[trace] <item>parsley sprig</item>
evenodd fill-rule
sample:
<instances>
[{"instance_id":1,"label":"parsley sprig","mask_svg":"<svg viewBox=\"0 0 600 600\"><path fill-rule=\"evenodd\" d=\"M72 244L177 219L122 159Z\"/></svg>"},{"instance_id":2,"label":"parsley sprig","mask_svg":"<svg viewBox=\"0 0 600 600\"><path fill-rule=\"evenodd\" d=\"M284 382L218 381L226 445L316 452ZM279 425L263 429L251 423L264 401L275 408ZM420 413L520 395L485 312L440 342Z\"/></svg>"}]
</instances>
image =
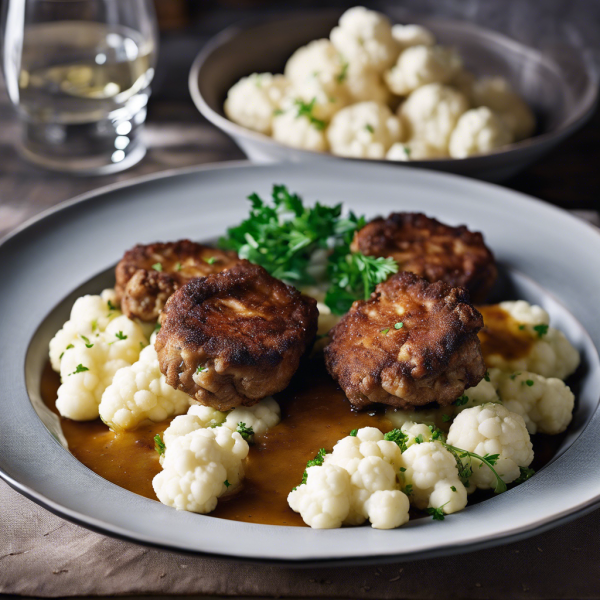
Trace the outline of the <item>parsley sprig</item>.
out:
<instances>
[{"instance_id":1,"label":"parsley sprig","mask_svg":"<svg viewBox=\"0 0 600 600\"><path fill-rule=\"evenodd\" d=\"M315 117L314 112L316 102L316 98L314 98L308 103L301 99L296 99L294 102L297 109L296 118L306 117L313 127L320 131L326 128L326 122Z\"/></svg>"},{"instance_id":2,"label":"parsley sprig","mask_svg":"<svg viewBox=\"0 0 600 600\"><path fill-rule=\"evenodd\" d=\"M485 464L492 472L496 479L496 485L493 491L497 494L507 491L507 485L501 478L494 467L499 458L498 454L482 456L473 452L464 450L443 442L441 442L455 457L460 477L466 487L469 487L469 480L473 473L472 458L481 461L480 468ZM468 463L463 462L463 459L468 459Z\"/></svg>"},{"instance_id":3,"label":"parsley sprig","mask_svg":"<svg viewBox=\"0 0 600 600\"><path fill-rule=\"evenodd\" d=\"M153 439L154 439L155 447L156 452L160 455L162 455L165 453L166 447L160 435L161 434L156 434Z\"/></svg>"},{"instance_id":4,"label":"parsley sprig","mask_svg":"<svg viewBox=\"0 0 600 600\"><path fill-rule=\"evenodd\" d=\"M244 422L239 422L237 426L236 431L241 435L244 440L248 441L254 436L254 432L252 427L247 426Z\"/></svg>"}]
</instances>

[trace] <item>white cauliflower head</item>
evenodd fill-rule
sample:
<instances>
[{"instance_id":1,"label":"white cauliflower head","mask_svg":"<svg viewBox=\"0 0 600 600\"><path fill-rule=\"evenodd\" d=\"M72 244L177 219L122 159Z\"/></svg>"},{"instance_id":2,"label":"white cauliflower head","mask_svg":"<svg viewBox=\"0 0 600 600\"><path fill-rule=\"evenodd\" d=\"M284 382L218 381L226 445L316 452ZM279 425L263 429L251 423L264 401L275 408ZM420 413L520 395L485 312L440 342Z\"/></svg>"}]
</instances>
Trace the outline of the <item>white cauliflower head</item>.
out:
<instances>
[{"instance_id":1,"label":"white cauliflower head","mask_svg":"<svg viewBox=\"0 0 600 600\"><path fill-rule=\"evenodd\" d=\"M485 378L480 381L477 385L465 390L463 394L452 406L456 414L466 409L489 403L499 403L500 399L497 392L496 387L489 374Z\"/></svg>"},{"instance_id":2,"label":"white cauliflower head","mask_svg":"<svg viewBox=\"0 0 600 600\"><path fill-rule=\"evenodd\" d=\"M103 393L99 409L101 419L114 431L121 431L133 429L142 422L146 420L157 422L163 421L170 417L185 413L191 402L190 396L168 385L165 376L161 373L157 353L153 346L149 345L140 353L139 360L130 366L121 369L115 373L111 383Z\"/></svg>"},{"instance_id":3,"label":"white cauliflower head","mask_svg":"<svg viewBox=\"0 0 600 600\"><path fill-rule=\"evenodd\" d=\"M511 412L501 404L485 404L462 411L453 421L447 439L448 444L483 457L487 455L499 455L494 467L502 480L507 484L520 477L520 467L528 467L533 459L533 449L525 423L521 415ZM463 461L470 462L473 472L469 481L480 489L496 488L496 479L492 471L476 458L464 458Z\"/></svg>"},{"instance_id":4,"label":"white cauliflower head","mask_svg":"<svg viewBox=\"0 0 600 600\"><path fill-rule=\"evenodd\" d=\"M419 88L410 94L406 100L400 107L399 111L402 118L409 128L411 137L420 139L433 148L444 153L448 153L448 145L450 136L460 116L470 108L467 98L458 91L448 86L432 83Z\"/></svg>"},{"instance_id":5,"label":"white cauliflower head","mask_svg":"<svg viewBox=\"0 0 600 600\"><path fill-rule=\"evenodd\" d=\"M431 83L439 83L444 84L450 82L462 68L462 62L456 51L450 47L418 45L409 47L401 53L395 65L385 73L385 80L392 92L402 96L406 95L418 88Z\"/></svg>"},{"instance_id":6,"label":"white cauliflower head","mask_svg":"<svg viewBox=\"0 0 600 600\"><path fill-rule=\"evenodd\" d=\"M225 112L229 119L245 127L268 135L271 134L274 112L279 109L290 88L290 83L287 78L282 75L275 75L268 73L255 73L247 77L244 77L229 90L224 106Z\"/></svg>"},{"instance_id":7,"label":"white cauliflower head","mask_svg":"<svg viewBox=\"0 0 600 600\"><path fill-rule=\"evenodd\" d=\"M524 300L503 302L499 304L500 308L510 314L515 321L520 324L519 329L531 337L531 347L526 355L518 358L507 358L499 354L492 354L485 357L489 366L512 372L519 371L530 371L546 377L555 377L564 380L576 370L580 362L579 352L571 344L562 332L549 326L549 314L539 306L532 305Z\"/></svg>"},{"instance_id":8,"label":"white cauliflower head","mask_svg":"<svg viewBox=\"0 0 600 600\"><path fill-rule=\"evenodd\" d=\"M494 112L486 107L467 110L459 119L450 139L449 148L450 155L454 158L463 158L492 152L497 149L512 143L513 139L512 133L503 120Z\"/></svg>"},{"instance_id":9,"label":"white cauliflower head","mask_svg":"<svg viewBox=\"0 0 600 600\"><path fill-rule=\"evenodd\" d=\"M412 444L402 455L406 469L403 473L404 477L404 488L409 494L410 501L418 508L422 509L431 508L442 509L444 513L449 514L462 510L467 505L467 492L460 479L455 457L440 442L434 441Z\"/></svg>"},{"instance_id":10,"label":"white cauliflower head","mask_svg":"<svg viewBox=\"0 0 600 600\"><path fill-rule=\"evenodd\" d=\"M330 34L331 41L348 62L356 61L381 72L393 64L398 55L399 46L392 35L392 28L389 19L380 13L358 6L346 11L339 20L339 25L332 30Z\"/></svg>"},{"instance_id":11,"label":"white cauliflower head","mask_svg":"<svg viewBox=\"0 0 600 600\"><path fill-rule=\"evenodd\" d=\"M290 146L307 150L323 152L329 148L325 134L326 122L315 116L316 99L307 102L302 99L290 97L283 103L281 111L273 117L273 138L277 141Z\"/></svg>"},{"instance_id":12,"label":"white cauliflower head","mask_svg":"<svg viewBox=\"0 0 600 600\"><path fill-rule=\"evenodd\" d=\"M167 443L162 462L163 470L154 477L153 482L154 491L161 502L178 510L185 510L203 514L211 512L216 506L219 497L238 486L243 477L243 461L249 452L249 446L240 434L227 428L218 428L210 429L202 428L172 439Z\"/></svg>"},{"instance_id":13,"label":"white cauliflower head","mask_svg":"<svg viewBox=\"0 0 600 600\"><path fill-rule=\"evenodd\" d=\"M473 98L475 106L486 106L499 114L513 134L515 140L520 140L531 136L535 128L535 118L532 111L522 98L515 93L507 80L501 77L484 77L475 82L473 86Z\"/></svg>"},{"instance_id":14,"label":"white cauliflower head","mask_svg":"<svg viewBox=\"0 0 600 600\"><path fill-rule=\"evenodd\" d=\"M346 73L345 86L349 94L351 103L371 101L380 104L387 104L391 96L390 91L384 82L381 74L372 68L364 65L358 62L353 62L348 65Z\"/></svg>"},{"instance_id":15,"label":"white cauliflower head","mask_svg":"<svg viewBox=\"0 0 600 600\"><path fill-rule=\"evenodd\" d=\"M409 24L405 25L397 24L392 26L392 36L397 43L401 51L413 46L433 46L435 43L435 38L432 32L424 27L416 24Z\"/></svg>"},{"instance_id":16,"label":"white cauliflower head","mask_svg":"<svg viewBox=\"0 0 600 600\"><path fill-rule=\"evenodd\" d=\"M235 431L239 423L243 423L248 428L252 428L254 435L260 436L265 434L268 429L278 424L280 420L281 411L278 403L271 397L267 397L251 407L240 407L236 408L227 414L224 425Z\"/></svg>"},{"instance_id":17,"label":"white cauliflower head","mask_svg":"<svg viewBox=\"0 0 600 600\"><path fill-rule=\"evenodd\" d=\"M293 490L288 496L288 504L295 512L299 513L306 524L313 528L319 529L340 528L349 513L350 507L351 487L350 476L346 470L335 465L322 465L307 468L307 481Z\"/></svg>"},{"instance_id":18,"label":"white cauliflower head","mask_svg":"<svg viewBox=\"0 0 600 600\"><path fill-rule=\"evenodd\" d=\"M393 144L390 148L386 155L387 160L402 162L406 162L416 160L430 160L447 157L448 153L444 150L437 149L431 146L423 140L416 138L406 142Z\"/></svg>"},{"instance_id":19,"label":"white cauliflower head","mask_svg":"<svg viewBox=\"0 0 600 600\"><path fill-rule=\"evenodd\" d=\"M99 417L99 406L103 393L112 382L114 375L119 369L129 366L138 360L140 352L148 343L139 324L122 315L111 321L107 326L104 332L92 335L88 343L84 340L76 340L71 348L65 351L61 364L61 385L58 390L56 406L62 416L75 420L91 420Z\"/></svg>"},{"instance_id":20,"label":"white cauliflower head","mask_svg":"<svg viewBox=\"0 0 600 600\"><path fill-rule=\"evenodd\" d=\"M175 438L183 436L200 429L205 428L212 428L221 425L226 419L227 413L221 412L211 407L195 404L189 407L187 414L178 416L172 420L169 426L163 434L163 440L166 445L170 444Z\"/></svg>"},{"instance_id":21,"label":"white cauliflower head","mask_svg":"<svg viewBox=\"0 0 600 600\"><path fill-rule=\"evenodd\" d=\"M540 433L554 435L565 431L572 419L575 399L571 390L563 381L557 378L546 378L540 375L525 371L512 373L500 371L499 369L490 369L490 378L497 387L504 406L510 411L522 416L530 434Z\"/></svg>"},{"instance_id":22,"label":"white cauliflower head","mask_svg":"<svg viewBox=\"0 0 600 600\"><path fill-rule=\"evenodd\" d=\"M365 510L372 527L376 529L392 529L400 526L408 522L410 505L409 498L402 492L398 490L377 490L371 494L364 504Z\"/></svg>"},{"instance_id":23,"label":"white cauliflower head","mask_svg":"<svg viewBox=\"0 0 600 600\"><path fill-rule=\"evenodd\" d=\"M400 141L402 137L402 128L400 120L393 114L387 106L373 102L363 102L349 106L335 114L327 131L327 137L333 154L350 157L379 159L384 158L387 151L393 143Z\"/></svg>"},{"instance_id":24,"label":"white cauliflower head","mask_svg":"<svg viewBox=\"0 0 600 600\"><path fill-rule=\"evenodd\" d=\"M114 289L106 289L99 295L88 295L78 298L73 305L69 319L50 341L49 348L50 359L53 370L60 372L60 366L62 357L69 346L77 341L82 342L104 331L111 320L123 314L118 308L118 303Z\"/></svg>"},{"instance_id":25,"label":"white cauliflower head","mask_svg":"<svg viewBox=\"0 0 600 600\"><path fill-rule=\"evenodd\" d=\"M438 428L447 430L449 426L448 422L452 417L454 413L452 407L444 407L427 409L413 410L409 410L387 407L386 410L386 417L392 424L396 428L401 428L407 423L415 423L427 425L431 425Z\"/></svg>"}]
</instances>

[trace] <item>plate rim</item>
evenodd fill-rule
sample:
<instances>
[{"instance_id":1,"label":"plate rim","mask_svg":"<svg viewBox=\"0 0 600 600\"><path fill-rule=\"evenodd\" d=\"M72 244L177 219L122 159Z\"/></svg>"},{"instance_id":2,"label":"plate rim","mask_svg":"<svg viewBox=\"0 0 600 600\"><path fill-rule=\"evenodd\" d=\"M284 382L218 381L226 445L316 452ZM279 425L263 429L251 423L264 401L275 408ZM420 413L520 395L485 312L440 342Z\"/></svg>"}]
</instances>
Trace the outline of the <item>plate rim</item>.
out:
<instances>
[{"instance_id":1,"label":"plate rim","mask_svg":"<svg viewBox=\"0 0 600 600\"><path fill-rule=\"evenodd\" d=\"M213 553L181 548L168 543L149 540L135 532L127 532L119 527L78 512L52 501L30 487L21 483L0 468L0 476L14 489L43 507L60 516L85 527L104 534L144 545L190 554L255 563L306 566L404 561L470 551L516 540L550 529L594 509L600 502L600 494L592 499L575 505L557 515L532 522L525 526L510 529L484 539L444 545L440 550L425 549L420 551L400 554L372 554L367 557L338 557L323 559L285 558L281 559L270 557L250 558L246 556L217 552ZM56 213L108 193L159 179L166 179L183 175L228 169L239 170L243 169L268 170L279 167L293 169L293 165L254 165L248 161L228 161L223 163L209 164L178 169L171 169L107 185L67 200L36 215L11 232L0 241L0 248L33 225ZM600 232L597 228L562 209L536 198L493 184L473 180L453 174L427 172L413 168L412 171L417 178L444 180L448 178L476 189L497 188L502 193L536 205L555 214L567 217L579 226L584 225L600 237ZM385 165L364 165L364 169L390 169L402 177L394 167Z\"/></svg>"}]
</instances>

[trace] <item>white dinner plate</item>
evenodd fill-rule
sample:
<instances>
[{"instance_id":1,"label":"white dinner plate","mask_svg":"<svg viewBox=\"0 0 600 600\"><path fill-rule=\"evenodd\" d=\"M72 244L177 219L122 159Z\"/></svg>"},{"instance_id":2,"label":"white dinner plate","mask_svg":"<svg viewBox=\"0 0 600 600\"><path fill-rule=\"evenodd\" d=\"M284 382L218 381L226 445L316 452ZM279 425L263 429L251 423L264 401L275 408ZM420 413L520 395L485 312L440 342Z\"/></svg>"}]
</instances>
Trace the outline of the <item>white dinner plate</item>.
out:
<instances>
[{"instance_id":1,"label":"white dinner plate","mask_svg":"<svg viewBox=\"0 0 600 600\"><path fill-rule=\"evenodd\" d=\"M24 226L0 244L0 476L20 492L62 517L103 533L169 549L244 560L324 565L335 562L399 560L464 551L512 540L546 529L594 507L600 500L600 416L597 409L600 393L600 365L595 347L600 347L600 320L596 314L600 293L600 236L597 230L556 208L500 187L445 174L339 161L298 165L290 164L266 166L228 165L171 173L111 187L66 203ZM50 339L67 318L74 299L83 293L96 293L114 282L112 269L125 250L137 243L185 238L210 241L247 215L249 204L245 198L254 191L269 198L272 183L284 183L308 202L343 203L346 208L370 217L396 210L422 211L450 224L465 224L484 233L499 262L503 276L497 293L506 298L521 297L542 305L582 354L582 365L576 377L578 402L574 420L554 459L527 482L499 496L467 508L442 522L419 518L396 530L378 531L367 526L329 530L249 524L178 511L125 490L105 480L76 460L59 442L60 431L40 406L40 381Z\"/></svg>"}]
</instances>

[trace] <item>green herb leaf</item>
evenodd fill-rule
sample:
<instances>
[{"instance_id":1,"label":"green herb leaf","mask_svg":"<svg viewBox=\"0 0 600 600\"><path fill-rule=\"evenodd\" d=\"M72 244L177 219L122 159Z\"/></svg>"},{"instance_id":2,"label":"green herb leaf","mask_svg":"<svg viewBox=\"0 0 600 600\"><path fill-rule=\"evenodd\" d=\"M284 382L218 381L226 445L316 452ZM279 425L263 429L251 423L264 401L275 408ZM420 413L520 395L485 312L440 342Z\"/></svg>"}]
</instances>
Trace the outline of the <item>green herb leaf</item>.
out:
<instances>
[{"instance_id":1,"label":"green herb leaf","mask_svg":"<svg viewBox=\"0 0 600 600\"><path fill-rule=\"evenodd\" d=\"M157 321L154 328L153 333L156 333L160 331L161 327L161 323Z\"/></svg>"},{"instance_id":2,"label":"green herb leaf","mask_svg":"<svg viewBox=\"0 0 600 600\"><path fill-rule=\"evenodd\" d=\"M451 421L453 418L451 415L447 414L443 413L445 414L442 414L442 421L446 423Z\"/></svg>"},{"instance_id":3,"label":"green herb leaf","mask_svg":"<svg viewBox=\"0 0 600 600\"><path fill-rule=\"evenodd\" d=\"M155 450L159 455L163 455L165 453L166 447L160 435L161 434L156 434L153 439L154 439L155 445Z\"/></svg>"},{"instance_id":4,"label":"green herb leaf","mask_svg":"<svg viewBox=\"0 0 600 600\"><path fill-rule=\"evenodd\" d=\"M375 132L373 131L375 131L373 126L369 124L366 124L365 127L366 130L372 134Z\"/></svg>"},{"instance_id":5,"label":"green herb leaf","mask_svg":"<svg viewBox=\"0 0 600 600\"><path fill-rule=\"evenodd\" d=\"M204 259L209 265L213 265L217 260L217 258L213 256L207 259L206 258Z\"/></svg>"},{"instance_id":6,"label":"green herb leaf","mask_svg":"<svg viewBox=\"0 0 600 600\"><path fill-rule=\"evenodd\" d=\"M157 270L155 271L162 272L163 270L163 268L161 263L158 262L152 265L152 269Z\"/></svg>"},{"instance_id":7,"label":"green herb leaf","mask_svg":"<svg viewBox=\"0 0 600 600\"><path fill-rule=\"evenodd\" d=\"M535 474L535 470L525 467L520 467L520 475L512 484L517 485L522 483L530 478Z\"/></svg>"},{"instance_id":8,"label":"green herb leaf","mask_svg":"<svg viewBox=\"0 0 600 600\"><path fill-rule=\"evenodd\" d=\"M408 435L400 429L394 429L384 434L384 440L391 441L395 443L400 447L402 453L407 449Z\"/></svg>"},{"instance_id":9,"label":"green herb leaf","mask_svg":"<svg viewBox=\"0 0 600 600\"><path fill-rule=\"evenodd\" d=\"M403 322L397 322L396 324L395 322L394 328L398 330L402 328L403 328L404 324Z\"/></svg>"},{"instance_id":10,"label":"green herb leaf","mask_svg":"<svg viewBox=\"0 0 600 600\"><path fill-rule=\"evenodd\" d=\"M109 311L111 311L118 310L117 306L113 304L111 300L109 300L108 299L107 304Z\"/></svg>"},{"instance_id":11,"label":"green herb leaf","mask_svg":"<svg viewBox=\"0 0 600 600\"><path fill-rule=\"evenodd\" d=\"M314 459L312 459L307 462L306 469L313 466L320 466L323 464L325 455L327 454L326 448L321 448L318 452ZM301 484L306 484L308 475L305 469L302 479Z\"/></svg>"},{"instance_id":12,"label":"green herb leaf","mask_svg":"<svg viewBox=\"0 0 600 600\"><path fill-rule=\"evenodd\" d=\"M345 62L342 64L341 71L336 76L336 81L341 84L342 83L347 79L347 74L349 66L349 62Z\"/></svg>"},{"instance_id":13,"label":"green herb leaf","mask_svg":"<svg viewBox=\"0 0 600 600\"><path fill-rule=\"evenodd\" d=\"M75 374L81 373L84 372L89 371L89 369L81 364L78 364L76 368L73 372L69 374L69 376Z\"/></svg>"},{"instance_id":14,"label":"green herb leaf","mask_svg":"<svg viewBox=\"0 0 600 600\"><path fill-rule=\"evenodd\" d=\"M490 378L489 373L487 370L485 374L484 373L484 378L486 382L490 382Z\"/></svg>"},{"instance_id":15,"label":"green herb leaf","mask_svg":"<svg viewBox=\"0 0 600 600\"><path fill-rule=\"evenodd\" d=\"M115 332L115 337L119 340L125 340L129 337L126 335L122 333L124 332L120 331L116 333Z\"/></svg>"},{"instance_id":16,"label":"green herb leaf","mask_svg":"<svg viewBox=\"0 0 600 600\"><path fill-rule=\"evenodd\" d=\"M224 483L224 484L226 487L227 488L231 486L231 484L227 481L229 480L225 480Z\"/></svg>"},{"instance_id":17,"label":"green herb leaf","mask_svg":"<svg viewBox=\"0 0 600 600\"><path fill-rule=\"evenodd\" d=\"M296 118L305 117L317 130L321 130L325 129L326 125L325 121L319 119L314 116L314 110L316 102L316 98L314 98L308 103L301 99L296 99L294 103L297 109Z\"/></svg>"},{"instance_id":18,"label":"green herb leaf","mask_svg":"<svg viewBox=\"0 0 600 600\"><path fill-rule=\"evenodd\" d=\"M538 324L533 327L533 330L538 334L538 338L541 338L548 333L549 325L545 324Z\"/></svg>"},{"instance_id":19,"label":"green herb leaf","mask_svg":"<svg viewBox=\"0 0 600 600\"><path fill-rule=\"evenodd\" d=\"M354 437L358 436L357 435L358 430L357 429L353 429L349 434L350 436Z\"/></svg>"},{"instance_id":20,"label":"green herb leaf","mask_svg":"<svg viewBox=\"0 0 600 600\"><path fill-rule=\"evenodd\" d=\"M422 434L418 434L415 438L415 442L418 444L420 444L424 442L424 439Z\"/></svg>"},{"instance_id":21,"label":"green herb leaf","mask_svg":"<svg viewBox=\"0 0 600 600\"><path fill-rule=\"evenodd\" d=\"M88 349L89 348L93 347L94 344L90 342L89 338L83 335L80 335L80 336L85 343L85 345Z\"/></svg>"},{"instance_id":22,"label":"green herb leaf","mask_svg":"<svg viewBox=\"0 0 600 600\"><path fill-rule=\"evenodd\" d=\"M182 270L182 266L181 262L177 262L175 266L176 271L180 272Z\"/></svg>"},{"instance_id":23,"label":"green herb leaf","mask_svg":"<svg viewBox=\"0 0 600 600\"><path fill-rule=\"evenodd\" d=\"M456 493L457 491L456 487L455 486L451 486L451 491Z\"/></svg>"},{"instance_id":24,"label":"green herb leaf","mask_svg":"<svg viewBox=\"0 0 600 600\"><path fill-rule=\"evenodd\" d=\"M456 406L462 406L466 404L469 400L468 396L464 395L463 395L457 399L453 404Z\"/></svg>"},{"instance_id":25,"label":"green herb leaf","mask_svg":"<svg viewBox=\"0 0 600 600\"><path fill-rule=\"evenodd\" d=\"M199 365L196 370L197 375L198 374L203 372L208 371L208 367L207 367L204 365Z\"/></svg>"},{"instance_id":26,"label":"green herb leaf","mask_svg":"<svg viewBox=\"0 0 600 600\"><path fill-rule=\"evenodd\" d=\"M445 436L443 432L438 428L432 425L427 426L431 432L431 440L434 441L445 441Z\"/></svg>"},{"instance_id":27,"label":"green herb leaf","mask_svg":"<svg viewBox=\"0 0 600 600\"><path fill-rule=\"evenodd\" d=\"M529 379L523 382L521 382L529 387L532 387L534 385L534 381Z\"/></svg>"},{"instance_id":28,"label":"green herb leaf","mask_svg":"<svg viewBox=\"0 0 600 600\"><path fill-rule=\"evenodd\" d=\"M388 334L387 333L390 331L390 328L385 328L380 331L384 336Z\"/></svg>"},{"instance_id":29,"label":"green herb leaf","mask_svg":"<svg viewBox=\"0 0 600 600\"><path fill-rule=\"evenodd\" d=\"M247 425L243 422L239 422L237 426L236 431L241 435L244 440L249 441L252 437L254 434L253 428L251 427L245 426Z\"/></svg>"},{"instance_id":30,"label":"green herb leaf","mask_svg":"<svg viewBox=\"0 0 600 600\"><path fill-rule=\"evenodd\" d=\"M413 490L413 486L412 484L408 484L404 487L403 491L407 496L411 495Z\"/></svg>"},{"instance_id":31,"label":"green herb leaf","mask_svg":"<svg viewBox=\"0 0 600 600\"><path fill-rule=\"evenodd\" d=\"M469 460L472 458L478 459L490 469L496 478L495 493L504 493L507 489L507 485L501 478L496 471L493 466L498 459L499 455L491 455L481 456L475 453L464 450L448 444L444 442L442 442L445 447L452 452L457 460L457 466L459 469L459 475L463 481L468 479L472 473L472 467ZM464 464L462 462L462 458L469 458L468 474ZM468 480L465 486L468 487Z\"/></svg>"},{"instance_id":32,"label":"green herb leaf","mask_svg":"<svg viewBox=\"0 0 600 600\"><path fill-rule=\"evenodd\" d=\"M442 521L445 519L445 515L443 511L443 506L445 506L445 504L439 508L435 508L431 507L427 508L425 512L432 517L434 521Z\"/></svg>"}]
</instances>

